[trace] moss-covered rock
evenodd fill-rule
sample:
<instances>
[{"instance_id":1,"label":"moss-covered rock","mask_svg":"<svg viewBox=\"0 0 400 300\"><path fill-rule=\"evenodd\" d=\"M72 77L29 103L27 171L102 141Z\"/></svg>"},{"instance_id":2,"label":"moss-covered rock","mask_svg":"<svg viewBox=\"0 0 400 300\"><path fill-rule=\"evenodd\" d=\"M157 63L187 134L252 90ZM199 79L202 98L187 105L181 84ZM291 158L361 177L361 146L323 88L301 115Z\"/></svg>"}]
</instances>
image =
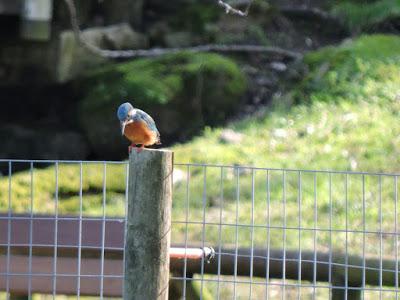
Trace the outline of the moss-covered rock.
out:
<instances>
[{"instance_id":1,"label":"moss-covered rock","mask_svg":"<svg viewBox=\"0 0 400 300\"><path fill-rule=\"evenodd\" d=\"M88 69L106 65L107 59L93 54L79 44L76 40L72 30L67 30L60 33L59 42L57 72L57 82L66 82L78 76ZM90 44L102 49L120 50L131 49L142 49L148 47L148 41L146 36L132 29L129 24L124 23L105 27L94 27L82 31L82 37Z\"/></svg>"},{"instance_id":2,"label":"moss-covered rock","mask_svg":"<svg viewBox=\"0 0 400 300\"><path fill-rule=\"evenodd\" d=\"M125 101L130 101L133 105L150 113L154 118L161 133L162 141L185 138L196 133L205 125L215 125L222 122L235 111L246 89L246 80L234 62L217 54L203 53L189 53L185 52L151 59L140 59L130 62L110 66L90 73L81 81L80 85L82 90L88 91L81 103L79 116L82 125L97 155L119 158L127 151L122 148L124 144L120 134L118 121L115 114L118 105Z\"/></svg>"}]
</instances>

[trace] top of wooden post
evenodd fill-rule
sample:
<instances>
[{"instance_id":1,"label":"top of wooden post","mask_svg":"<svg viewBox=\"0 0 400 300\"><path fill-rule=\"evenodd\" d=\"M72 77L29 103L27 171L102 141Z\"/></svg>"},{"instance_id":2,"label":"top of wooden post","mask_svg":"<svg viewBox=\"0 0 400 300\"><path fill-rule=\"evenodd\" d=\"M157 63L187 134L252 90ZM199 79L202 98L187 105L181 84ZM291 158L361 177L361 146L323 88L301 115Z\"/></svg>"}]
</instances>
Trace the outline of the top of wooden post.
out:
<instances>
[{"instance_id":1,"label":"top of wooden post","mask_svg":"<svg viewBox=\"0 0 400 300\"><path fill-rule=\"evenodd\" d=\"M150 160L157 159L162 159L171 160L173 163L173 151L166 149L144 149L140 152L135 152L137 151L133 148L129 155L129 159L130 163L138 164L139 163L144 163Z\"/></svg>"},{"instance_id":2,"label":"top of wooden post","mask_svg":"<svg viewBox=\"0 0 400 300\"><path fill-rule=\"evenodd\" d=\"M131 155L140 155L141 153L152 152L172 152L170 153L174 152L168 149L156 149L148 148L144 148L141 152L137 153L135 149L133 148L130 154Z\"/></svg>"}]
</instances>

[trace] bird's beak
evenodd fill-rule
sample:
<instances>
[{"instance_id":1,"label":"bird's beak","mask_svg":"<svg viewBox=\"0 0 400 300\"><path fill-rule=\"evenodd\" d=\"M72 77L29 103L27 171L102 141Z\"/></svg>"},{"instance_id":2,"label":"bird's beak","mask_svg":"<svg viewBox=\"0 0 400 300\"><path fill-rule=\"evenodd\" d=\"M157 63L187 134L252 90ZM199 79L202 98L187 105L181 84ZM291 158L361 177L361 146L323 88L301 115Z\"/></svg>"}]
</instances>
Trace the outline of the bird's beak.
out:
<instances>
[{"instance_id":1,"label":"bird's beak","mask_svg":"<svg viewBox=\"0 0 400 300\"><path fill-rule=\"evenodd\" d=\"M121 124L121 134L124 135L124 131L127 123L126 119L125 121L122 121Z\"/></svg>"}]
</instances>

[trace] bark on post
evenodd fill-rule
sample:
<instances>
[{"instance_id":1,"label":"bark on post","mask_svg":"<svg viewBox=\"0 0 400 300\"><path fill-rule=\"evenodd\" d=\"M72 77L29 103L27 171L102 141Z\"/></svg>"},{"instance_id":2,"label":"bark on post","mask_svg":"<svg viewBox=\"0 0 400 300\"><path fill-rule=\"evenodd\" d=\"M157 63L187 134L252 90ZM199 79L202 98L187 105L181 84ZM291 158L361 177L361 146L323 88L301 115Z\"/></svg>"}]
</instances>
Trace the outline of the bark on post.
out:
<instances>
[{"instance_id":1,"label":"bark on post","mask_svg":"<svg viewBox=\"0 0 400 300\"><path fill-rule=\"evenodd\" d=\"M171 224L172 184L173 160L173 152L162 150L146 149L139 153L133 150L130 156L129 167L128 206L126 241L125 252L126 257L125 266L124 291L124 300L139 299L168 299L169 263L170 234Z\"/></svg>"}]
</instances>

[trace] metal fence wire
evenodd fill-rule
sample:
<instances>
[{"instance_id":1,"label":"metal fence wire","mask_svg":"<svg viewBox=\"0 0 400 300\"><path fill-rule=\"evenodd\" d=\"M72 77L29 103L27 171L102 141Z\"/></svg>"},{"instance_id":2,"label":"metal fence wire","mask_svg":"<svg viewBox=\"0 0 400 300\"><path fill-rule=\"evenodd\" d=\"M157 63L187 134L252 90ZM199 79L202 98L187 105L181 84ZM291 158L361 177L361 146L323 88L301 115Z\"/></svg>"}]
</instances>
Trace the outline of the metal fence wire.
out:
<instances>
[{"instance_id":1,"label":"metal fence wire","mask_svg":"<svg viewBox=\"0 0 400 300\"><path fill-rule=\"evenodd\" d=\"M173 177L172 231L171 240L173 245L185 248L196 247L214 247L216 256L211 260L171 259L169 299L397 299L399 288L398 239L398 174L280 169L202 164L185 164L175 163ZM26 295L28 299L40 299L39 294L52 295L54 299L61 295L69 295L75 298L94 296L101 298L121 297L123 290L124 243L127 202L128 162L50 161L3 160L0 165L0 299L11 299L16 295Z\"/></svg>"}]
</instances>

